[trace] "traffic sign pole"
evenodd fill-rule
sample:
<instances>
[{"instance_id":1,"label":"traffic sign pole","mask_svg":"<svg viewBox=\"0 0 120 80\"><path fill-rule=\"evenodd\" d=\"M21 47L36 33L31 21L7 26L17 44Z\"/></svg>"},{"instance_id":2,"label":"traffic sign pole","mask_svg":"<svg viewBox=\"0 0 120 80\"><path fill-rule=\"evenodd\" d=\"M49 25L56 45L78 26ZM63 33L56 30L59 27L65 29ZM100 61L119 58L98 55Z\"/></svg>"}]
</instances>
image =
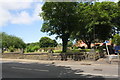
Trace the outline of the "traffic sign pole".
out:
<instances>
[{"instance_id":1,"label":"traffic sign pole","mask_svg":"<svg viewBox=\"0 0 120 80\"><path fill-rule=\"evenodd\" d=\"M111 63L112 58L109 53L109 50L107 44L108 43L110 42L108 41L103 42L106 44L106 47L108 55L109 62Z\"/></svg>"}]
</instances>

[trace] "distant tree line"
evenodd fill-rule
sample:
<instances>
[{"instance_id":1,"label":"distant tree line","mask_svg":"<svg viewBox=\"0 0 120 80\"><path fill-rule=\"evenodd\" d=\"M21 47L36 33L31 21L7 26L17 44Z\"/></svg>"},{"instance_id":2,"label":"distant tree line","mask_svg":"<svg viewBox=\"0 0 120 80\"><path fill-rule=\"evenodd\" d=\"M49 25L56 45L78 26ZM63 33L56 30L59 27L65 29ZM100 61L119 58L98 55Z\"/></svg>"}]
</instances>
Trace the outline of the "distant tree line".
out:
<instances>
[{"instance_id":1,"label":"distant tree line","mask_svg":"<svg viewBox=\"0 0 120 80\"><path fill-rule=\"evenodd\" d=\"M19 49L17 48L22 49L22 48L25 49L26 45L22 39L18 37L11 35L9 35L3 32L4 33L0 33L0 36L3 36L1 37L2 39L2 49L9 49L12 53L14 50L15 49Z\"/></svg>"},{"instance_id":2,"label":"distant tree line","mask_svg":"<svg viewBox=\"0 0 120 80\"><path fill-rule=\"evenodd\" d=\"M1 39L0 42L1 43L3 44L0 46L1 48L2 46L2 50L3 52L5 48L6 51L7 48L10 52L14 52L16 48L17 49L23 49L27 51L28 52L33 52L39 50L41 48L51 47L55 47L59 44L55 41L57 40L53 40L48 37L42 37L39 42L32 43L28 43L26 44L21 38L11 35L9 35L4 32L3 32L1 33L0 34Z\"/></svg>"},{"instance_id":3,"label":"distant tree line","mask_svg":"<svg viewBox=\"0 0 120 80\"><path fill-rule=\"evenodd\" d=\"M59 44L55 41L57 40L53 40L48 37L43 37L38 41L40 42L32 43L28 43L26 48L27 50L27 52L33 52L39 50L41 48L54 47L55 47Z\"/></svg>"}]
</instances>

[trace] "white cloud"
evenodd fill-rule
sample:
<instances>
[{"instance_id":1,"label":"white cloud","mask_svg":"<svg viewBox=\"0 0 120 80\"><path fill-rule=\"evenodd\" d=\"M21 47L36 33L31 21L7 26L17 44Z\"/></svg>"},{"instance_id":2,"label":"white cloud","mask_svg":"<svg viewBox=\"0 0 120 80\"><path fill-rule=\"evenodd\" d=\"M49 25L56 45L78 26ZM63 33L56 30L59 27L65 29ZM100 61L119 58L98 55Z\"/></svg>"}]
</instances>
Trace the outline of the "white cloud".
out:
<instances>
[{"instance_id":1,"label":"white cloud","mask_svg":"<svg viewBox=\"0 0 120 80\"><path fill-rule=\"evenodd\" d=\"M33 21L40 20L40 17L38 16L41 11L42 4L40 3L36 3L32 4L32 0L29 2L8 2L10 3L6 2L1 2L0 5L0 27L2 27L9 22L9 23L16 24L29 24L33 22ZM32 9L33 7L34 9L32 13L28 13L30 12L26 9Z\"/></svg>"},{"instance_id":2,"label":"white cloud","mask_svg":"<svg viewBox=\"0 0 120 80\"><path fill-rule=\"evenodd\" d=\"M47 0L0 0L0 2L42 2Z\"/></svg>"},{"instance_id":3,"label":"white cloud","mask_svg":"<svg viewBox=\"0 0 120 80\"><path fill-rule=\"evenodd\" d=\"M13 15L11 19L10 19L12 24L22 24L20 23L24 24L27 24L31 22L31 18L27 12L25 11L23 11L17 15Z\"/></svg>"},{"instance_id":4,"label":"white cloud","mask_svg":"<svg viewBox=\"0 0 120 80\"><path fill-rule=\"evenodd\" d=\"M8 23L8 22L14 24L29 24L37 20L41 20L40 19L42 20L42 18L40 18L39 13L43 11L41 9L42 5L43 4L36 2L41 0L33 0L35 1L31 0L0 0L0 27L2 27ZM34 8L33 12L31 13L29 13L27 9L31 9ZM114 0L114 2L116 2L119 0ZM34 4L34 5L32 4L33 2ZM15 12L16 10L16 13L13 13ZM99 0L102 1L104 0ZM14 11L14 12L10 12L13 11ZM34 3L35 2L37 3Z\"/></svg>"},{"instance_id":5,"label":"white cloud","mask_svg":"<svg viewBox=\"0 0 120 80\"><path fill-rule=\"evenodd\" d=\"M118 2L118 0L114 0L114 2Z\"/></svg>"},{"instance_id":6,"label":"white cloud","mask_svg":"<svg viewBox=\"0 0 120 80\"><path fill-rule=\"evenodd\" d=\"M24 11L23 10L20 14L19 12L17 15L14 16L14 14L11 19L11 23L16 24L29 24L37 20L40 20L41 19L39 15L39 14L41 11L41 9L42 5L40 4L36 4L35 8L32 15L30 17L30 14L28 12Z\"/></svg>"},{"instance_id":7,"label":"white cloud","mask_svg":"<svg viewBox=\"0 0 120 80\"><path fill-rule=\"evenodd\" d=\"M0 7L0 26L4 26L6 22L7 23L8 22L10 18L10 14L9 11L5 10Z\"/></svg>"},{"instance_id":8,"label":"white cloud","mask_svg":"<svg viewBox=\"0 0 120 80\"><path fill-rule=\"evenodd\" d=\"M41 4L37 4L35 8L34 13L33 15L34 19L41 19L39 15L42 11L41 7L43 6Z\"/></svg>"},{"instance_id":9,"label":"white cloud","mask_svg":"<svg viewBox=\"0 0 120 80\"><path fill-rule=\"evenodd\" d=\"M4 8L6 10L14 10L23 9L30 8L31 2L1 2L0 5L0 7Z\"/></svg>"}]
</instances>

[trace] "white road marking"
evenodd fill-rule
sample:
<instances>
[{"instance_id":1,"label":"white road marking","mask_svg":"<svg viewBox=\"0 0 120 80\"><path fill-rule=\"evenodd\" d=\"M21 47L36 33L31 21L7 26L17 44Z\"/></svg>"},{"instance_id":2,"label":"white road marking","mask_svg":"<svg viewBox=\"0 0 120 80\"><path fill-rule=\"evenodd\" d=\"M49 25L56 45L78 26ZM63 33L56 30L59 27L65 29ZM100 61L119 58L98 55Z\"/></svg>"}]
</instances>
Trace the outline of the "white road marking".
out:
<instances>
[{"instance_id":1,"label":"white road marking","mask_svg":"<svg viewBox=\"0 0 120 80\"><path fill-rule=\"evenodd\" d=\"M11 68L18 69L27 70L31 70L38 71L49 72L49 70L45 70L35 69L25 68L17 67L13 67Z\"/></svg>"},{"instance_id":2,"label":"white road marking","mask_svg":"<svg viewBox=\"0 0 120 80\"><path fill-rule=\"evenodd\" d=\"M118 75L114 75L104 74L99 74L87 73L74 73L77 74L81 74L88 75L101 76L111 76L118 77Z\"/></svg>"},{"instance_id":3,"label":"white road marking","mask_svg":"<svg viewBox=\"0 0 120 80\"><path fill-rule=\"evenodd\" d=\"M26 63L27 65L27 62L17 62L20 63Z\"/></svg>"},{"instance_id":4,"label":"white road marking","mask_svg":"<svg viewBox=\"0 0 120 80\"><path fill-rule=\"evenodd\" d=\"M32 62L19 62L17 63L24 64L32 64Z\"/></svg>"},{"instance_id":5,"label":"white road marking","mask_svg":"<svg viewBox=\"0 0 120 80\"><path fill-rule=\"evenodd\" d=\"M12 63L12 61L2 61L2 63Z\"/></svg>"},{"instance_id":6,"label":"white road marking","mask_svg":"<svg viewBox=\"0 0 120 80\"><path fill-rule=\"evenodd\" d=\"M45 70L33 69L36 71L40 71L49 72L49 70Z\"/></svg>"}]
</instances>

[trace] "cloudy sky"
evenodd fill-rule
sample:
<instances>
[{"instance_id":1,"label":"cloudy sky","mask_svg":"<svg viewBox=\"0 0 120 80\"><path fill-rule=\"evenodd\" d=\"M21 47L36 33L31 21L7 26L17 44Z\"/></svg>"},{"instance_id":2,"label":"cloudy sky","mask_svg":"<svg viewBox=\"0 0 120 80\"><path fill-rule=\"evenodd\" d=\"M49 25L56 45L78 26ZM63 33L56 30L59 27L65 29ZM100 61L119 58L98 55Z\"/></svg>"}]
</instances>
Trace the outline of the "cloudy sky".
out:
<instances>
[{"instance_id":1,"label":"cloudy sky","mask_svg":"<svg viewBox=\"0 0 120 80\"><path fill-rule=\"evenodd\" d=\"M42 26L43 21L41 17L37 15L42 12L41 10L42 4L43 6L43 1L41 0L42 1L38 0L40 1L34 0L35 1L31 0L0 0L0 32L6 32L8 34L17 36L23 39L25 43L35 42L39 41L40 38L44 36L49 36L45 33L40 32L40 30ZM50 36L50 38L55 39L55 36ZM61 40L59 39L56 41L61 42ZM115 2L118 0L114 0Z\"/></svg>"}]
</instances>

